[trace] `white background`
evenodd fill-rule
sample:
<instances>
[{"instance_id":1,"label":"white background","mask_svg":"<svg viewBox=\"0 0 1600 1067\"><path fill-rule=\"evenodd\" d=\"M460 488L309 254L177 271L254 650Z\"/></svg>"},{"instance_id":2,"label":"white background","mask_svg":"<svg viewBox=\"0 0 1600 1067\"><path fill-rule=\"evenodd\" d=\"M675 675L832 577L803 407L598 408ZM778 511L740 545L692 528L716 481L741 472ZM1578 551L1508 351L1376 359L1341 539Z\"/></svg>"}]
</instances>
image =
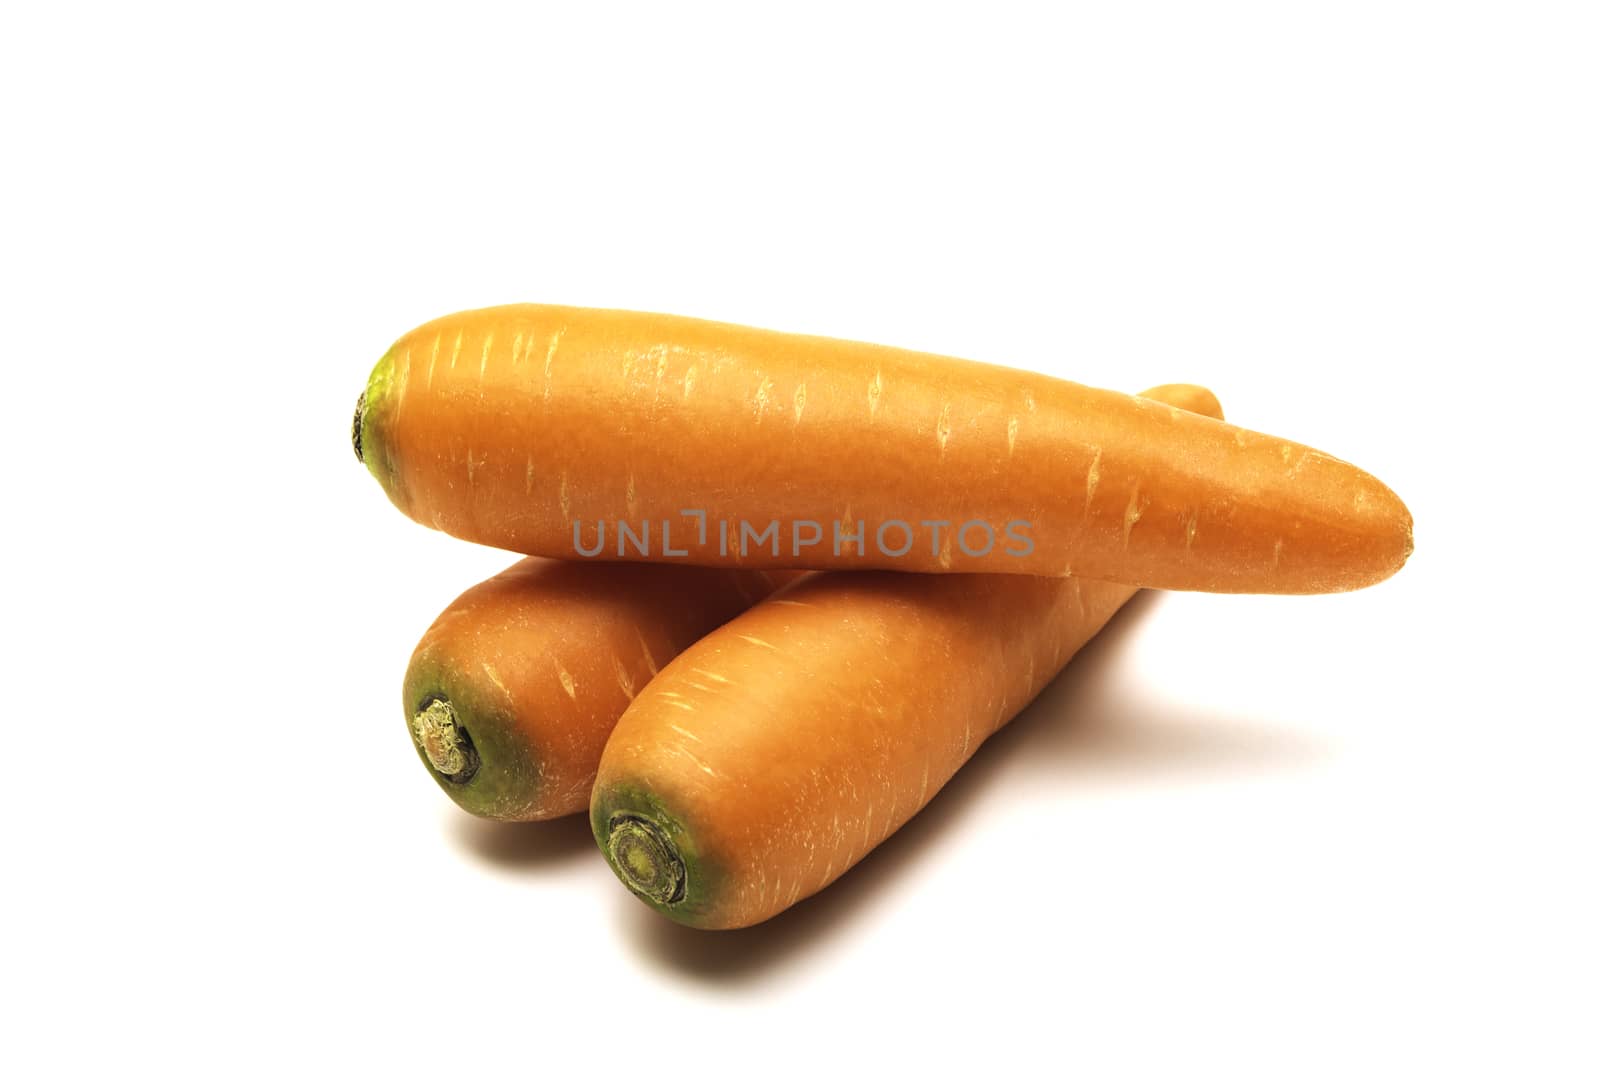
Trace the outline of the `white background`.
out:
<instances>
[{"instance_id":1,"label":"white background","mask_svg":"<svg viewBox=\"0 0 1600 1067\"><path fill-rule=\"evenodd\" d=\"M1597 1038L1595 587L1594 362L1600 351L1600 43L1592 4L1380 2L872 8L834 4L629 12L611 5L444 5L425 18L393 5L11 5L0 18L0 430L4 446L5 757L3 1007L11 1056L316 1057L563 1063L673 1053L740 1062L1029 1053L1086 1062L1595 1062ZM453 594L509 561L406 522L349 454L348 417L369 368L393 338L438 313L519 299L660 310L957 353L1131 391L1176 378L1213 386L1235 422L1319 446L1369 468L1406 498L1416 517L1416 555L1400 576L1367 592L1311 599L1146 594L907 828L833 888L760 929L718 936L674 928L631 899L600 862L581 819L524 828L478 824L453 808L417 765L401 721L399 679L416 637Z\"/></svg>"}]
</instances>

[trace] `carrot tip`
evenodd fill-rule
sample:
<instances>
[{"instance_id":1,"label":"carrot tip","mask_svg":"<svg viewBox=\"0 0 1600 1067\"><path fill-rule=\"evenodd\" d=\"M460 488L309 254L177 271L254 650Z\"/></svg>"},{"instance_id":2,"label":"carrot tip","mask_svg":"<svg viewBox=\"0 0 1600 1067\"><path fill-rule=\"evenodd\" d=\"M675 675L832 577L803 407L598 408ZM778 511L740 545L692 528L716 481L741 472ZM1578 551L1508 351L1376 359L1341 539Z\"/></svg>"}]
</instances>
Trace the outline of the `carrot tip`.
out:
<instances>
[{"instance_id":1,"label":"carrot tip","mask_svg":"<svg viewBox=\"0 0 1600 1067\"><path fill-rule=\"evenodd\" d=\"M353 418L351 434L353 447L356 458L364 463L362 436L366 399L366 394L364 390L357 401Z\"/></svg>"},{"instance_id":2,"label":"carrot tip","mask_svg":"<svg viewBox=\"0 0 1600 1067\"><path fill-rule=\"evenodd\" d=\"M472 778L480 766L479 756L468 734L456 721L453 706L447 701L435 698L414 717L413 732L419 746L432 768L443 777L456 784L464 784Z\"/></svg>"},{"instance_id":3,"label":"carrot tip","mask_svg":"<svg viewBox=\"0 0 1600 1067\"><path fill-rule=\"evenodd\" d=\"M608 857L619 876L634 893L658 905L673 904L683 899L686 888L685 866L683 860L667 836L651 820L635 815L623 815L612 819L606 846Z\"/></svg>"}]
</instances>

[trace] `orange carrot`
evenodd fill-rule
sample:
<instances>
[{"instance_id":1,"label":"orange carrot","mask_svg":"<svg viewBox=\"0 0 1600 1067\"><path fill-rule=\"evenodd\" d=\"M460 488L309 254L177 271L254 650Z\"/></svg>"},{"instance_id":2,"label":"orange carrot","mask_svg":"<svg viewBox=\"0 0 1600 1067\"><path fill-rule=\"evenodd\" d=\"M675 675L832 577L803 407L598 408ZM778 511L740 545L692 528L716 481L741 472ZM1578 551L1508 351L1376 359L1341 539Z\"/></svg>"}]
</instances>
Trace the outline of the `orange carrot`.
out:
<instances>
[{"instance_id":1,"label":"orange carrot","mask_svg":"<svg viewBox=\"0 0 1600 1067\"><path fill-rule=\"evenodd\" d=\"M702 639L664 668L621 717L602 756L590 810L592 830L615 873L638 897L672 919L699 928L733 928L758 923L830 884L921 809L987 737L1013 718L1136 590L1091 580L1013 576L835 573L805 578ZM1200 388L1168 386L1149 394L1221 418L1214 396Z\"/></svg>"},{"instance_id":2,"label":"orange carrot","mask_svg":"<svg viewBox=\"0 0 1600 1067\"><path fill-rule=\"evenodd\" d=\"M683 648L792 578L786 572L750 572L636 563L573 564L529 558L460 595L429 628L413 654L404 683L405 718L420 757L445 792L469 813L504 820L547 819L584 810L606 736L637 691Z\"/></svg>"},{"instance_id":3,"label":"orange carrot","mask_svg":"<svg viewBox=\"0 0 1600 1067\"><path fill-rule=\"evenodd\" d=\"M515 305L449 315L404 335L379 362L358 405L354 437L358 453L400 509L417 521L469 540L557 558L641 558L724 567L793 567L1074 575L1143 586L1228 592L1312 593L1351 589L1379 581L1399 568L1411 550L1411 518L1400 500L1376 478L1324 453L1146 400L1015 370L874 345L786 334L672 316L539 305Z\"/></svg>"}]
</instances>

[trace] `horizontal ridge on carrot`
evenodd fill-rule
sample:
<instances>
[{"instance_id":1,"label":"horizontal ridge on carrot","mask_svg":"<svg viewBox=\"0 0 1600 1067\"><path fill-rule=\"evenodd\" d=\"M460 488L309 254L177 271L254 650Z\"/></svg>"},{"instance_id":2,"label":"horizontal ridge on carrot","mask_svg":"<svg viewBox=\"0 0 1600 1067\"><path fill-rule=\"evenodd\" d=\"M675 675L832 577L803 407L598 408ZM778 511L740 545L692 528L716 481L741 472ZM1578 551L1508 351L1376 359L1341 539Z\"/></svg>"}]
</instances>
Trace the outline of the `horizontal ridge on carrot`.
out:
<instances>
[{"instance_id":1,"label":"horizontal ridge on carrot","mask_svg":"<svg viewBox=\"0 0 1600 1067\"><path fill-rule=\"evenodd\" d=\"M602 755L590 809L591 827L613 870L635 895L677 922L704 928L736 928L763 921L831 883L920 810L986 739L1021 710L1136 591L1133 587L1088 580L999 575L929 575L877 572L813 574L747 611L684 651L643 690L617 723ZM1210 392L1193 386L1164 386L1150 393L1220 419L1220 407Z\"/></svg>"},{"instance_id":2,"label":"horizontal ridge on carrot","mask_svg":"<svg viewBox=\"0 0 1600 1067\"><path fill-rule=\"evenodd\" d=\"M404 716L415 747L435 780L458 805L476 815L511 821L546 819L585 810L599 757L609 732L632 698L660 668L691 643L793 578L793 573L722 570L631 562L576 564L528 558L463 593L431 625L413 653L403 685Z\"/></svg>"},{"instance_id":3,"label":"horizontal ridge on carrot","mask_svg":"<svg viewBox=\"0 0 1600 1067\"><path fill-rule=\"evenodd\" d=\"M1411 551L1411 517L1397 496L1370 474L1314 449L1213 421L1154 401L1012 369L863 343L796 335L660 314L520 304L447 315L405 334L379 361L357 406L355 449L398 507L415 520L468 540L555 558L635 558L723 567L862 569L1073 575L1141 586L1223 592L1318 593L1369 586L1398 570Z\"/></svg>"}]
</instances>

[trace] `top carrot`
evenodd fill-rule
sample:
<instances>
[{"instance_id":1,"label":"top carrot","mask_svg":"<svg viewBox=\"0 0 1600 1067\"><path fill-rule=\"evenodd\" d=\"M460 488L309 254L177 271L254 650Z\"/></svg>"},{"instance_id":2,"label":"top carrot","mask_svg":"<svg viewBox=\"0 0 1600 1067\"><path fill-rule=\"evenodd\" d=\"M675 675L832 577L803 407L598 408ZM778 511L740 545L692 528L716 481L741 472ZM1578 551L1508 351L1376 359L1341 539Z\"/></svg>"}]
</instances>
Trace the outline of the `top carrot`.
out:
<instances>
[{"instance_id":1,"label":"top carrot","mask_svg":"<svg viewBox=\"0 0 1600 1067\"><path fill-rule=\"evenodd\" d=\"M1320 593L1365 587L1397 571L1412 550L1412 518L1398 497L1370 474L1321 452L1141 398L996 366L878 346L656 314L525 304L462 312L407 333L378 361L356 410L355 449L396 505L415 520L468 540L555 558L643 558L722 566L1067 574L1143 587L1231 592Z\"/></svg>"}]
</instances>

